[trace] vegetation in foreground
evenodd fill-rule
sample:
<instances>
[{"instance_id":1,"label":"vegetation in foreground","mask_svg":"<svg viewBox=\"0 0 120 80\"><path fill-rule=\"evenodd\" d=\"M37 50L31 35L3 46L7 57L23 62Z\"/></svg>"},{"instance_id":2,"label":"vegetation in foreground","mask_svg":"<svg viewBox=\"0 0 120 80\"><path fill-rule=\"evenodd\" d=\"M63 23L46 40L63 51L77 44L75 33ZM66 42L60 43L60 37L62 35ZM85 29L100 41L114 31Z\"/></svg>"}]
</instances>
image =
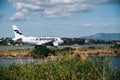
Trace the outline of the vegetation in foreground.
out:
<instances>
[{"instance_id":1,"label":"vegetation in foreground","mask_svg":"<svg viewBox=\"0 0 120 80\"><path fill-rule=\"evenodd\" d=\"M112 71L109 61L104 58L106 57L101 57L99 56L94 58L82 53L81 52L79 49L77 50L70 48L63 48L65 49L60 49L52 50L46 49L44 50L36 49L32 51L32 54L37 55L37 56L42 54L43 56L47 56L46 59L45 59L39 63L24 64L20 63L21 64L16 64L8 66L0 66L0 80L119 80L120 78L120 71L116 72ZM52 58L47 58L50 56L52 56ZM93 47L91 48L90 46L90 49L94 49ZM51 53L51 55L46 53Z\"/></svg>"},{"instance_id":2,"label":"vegetation in foreground","mask_svg":"<svg viewBox=\"0 0 120 80\"><path fill-rule=\"evenodd\" d=\"M75 55L70 55L60 56L56 58L50 59L48 59L44 60L41 64L41 60L38 64L33 63L29 64L15 64L13 65L0 67L0 80L118 80L120 79L120 75L117 74L117 75L111 70L110 63L103 57L99 57L91 58L90 56L80 55L82 54L77 54Z\"/></svg>"}]
</instances>

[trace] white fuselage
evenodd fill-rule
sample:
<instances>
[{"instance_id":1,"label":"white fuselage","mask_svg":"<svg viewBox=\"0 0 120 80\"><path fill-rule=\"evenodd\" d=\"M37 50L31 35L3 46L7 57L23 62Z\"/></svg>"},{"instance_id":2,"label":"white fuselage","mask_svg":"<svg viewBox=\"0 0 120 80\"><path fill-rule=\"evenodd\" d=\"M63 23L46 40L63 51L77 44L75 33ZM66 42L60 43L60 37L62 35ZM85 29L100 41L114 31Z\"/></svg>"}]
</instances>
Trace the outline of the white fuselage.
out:
<instances>
[{"instance_id":1,"label":"white fuselage","mask_svg":"<svg viewBox=\"0 0 120 80\"><path fill-rule=\"evenodd\" d=\"M63 43L63 40L59 39L61 38L55 37L23 37L22 40L23 43L27 43L35 45L44 45L48 43L53 43L54 46L58 46L58 45Z\"/></svg>"}]
</instances>

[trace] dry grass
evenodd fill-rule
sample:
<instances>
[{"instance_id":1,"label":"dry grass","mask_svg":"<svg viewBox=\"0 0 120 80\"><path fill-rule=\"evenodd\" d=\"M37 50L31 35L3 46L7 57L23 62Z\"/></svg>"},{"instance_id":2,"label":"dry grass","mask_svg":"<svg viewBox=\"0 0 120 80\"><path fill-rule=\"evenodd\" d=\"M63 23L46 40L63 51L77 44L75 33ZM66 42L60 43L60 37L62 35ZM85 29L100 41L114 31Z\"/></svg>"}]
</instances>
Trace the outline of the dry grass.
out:
<instances>
[{"instance_id":1,"label":"dry grass","mask_svg":"<svg viewBox=\"0 0 120 80\"><path fill-rule=\"evenodd\" d=\"M12 57L10 58L15 57L29 57L29 52L30 54L31 50L0 50L0 57L8 58Z\"/></svg>"}]
</instances>

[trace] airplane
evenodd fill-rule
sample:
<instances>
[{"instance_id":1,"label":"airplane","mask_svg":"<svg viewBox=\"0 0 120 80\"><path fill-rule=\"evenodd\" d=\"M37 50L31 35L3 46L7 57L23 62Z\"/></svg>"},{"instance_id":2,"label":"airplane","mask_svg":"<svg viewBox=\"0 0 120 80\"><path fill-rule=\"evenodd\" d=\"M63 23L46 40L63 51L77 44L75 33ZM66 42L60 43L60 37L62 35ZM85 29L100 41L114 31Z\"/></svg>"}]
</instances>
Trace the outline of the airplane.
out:
<instances>
[{"instance_id":1,"label":"airplane","mask_svg":"<svg viewBox=\"0 0 120 80\"><path fill-rule=\"evenodd\" d=\"M28 43L27 44L35 45L35 48L46 47L47 47L47 45L53 46L56 47L60 45L61 44L63 44L63 40L61 38L57 37L25 37L21 32L16 25L12 25L14 34L15 37L11 39L16 42Z\"/></svg>"}]
</instances>

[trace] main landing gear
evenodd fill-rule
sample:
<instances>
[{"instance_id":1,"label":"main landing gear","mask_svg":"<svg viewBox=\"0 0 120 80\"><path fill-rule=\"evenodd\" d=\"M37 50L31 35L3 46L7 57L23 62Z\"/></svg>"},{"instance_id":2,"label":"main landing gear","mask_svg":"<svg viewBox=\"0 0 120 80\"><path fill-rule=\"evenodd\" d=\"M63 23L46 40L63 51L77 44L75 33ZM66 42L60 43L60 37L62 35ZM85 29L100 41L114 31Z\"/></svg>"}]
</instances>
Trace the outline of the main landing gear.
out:
<instances>
[{"instance_id":1,"label":"main landing gear","mask_svg":"<svg viewBox=\"0 0 120 80\"><path fill-rule=\"evenodd\" d=\"M43 45L37 45L36 44L35 49L42 48L47 48L47 46Z\"/></svg>"}]
</instances>

